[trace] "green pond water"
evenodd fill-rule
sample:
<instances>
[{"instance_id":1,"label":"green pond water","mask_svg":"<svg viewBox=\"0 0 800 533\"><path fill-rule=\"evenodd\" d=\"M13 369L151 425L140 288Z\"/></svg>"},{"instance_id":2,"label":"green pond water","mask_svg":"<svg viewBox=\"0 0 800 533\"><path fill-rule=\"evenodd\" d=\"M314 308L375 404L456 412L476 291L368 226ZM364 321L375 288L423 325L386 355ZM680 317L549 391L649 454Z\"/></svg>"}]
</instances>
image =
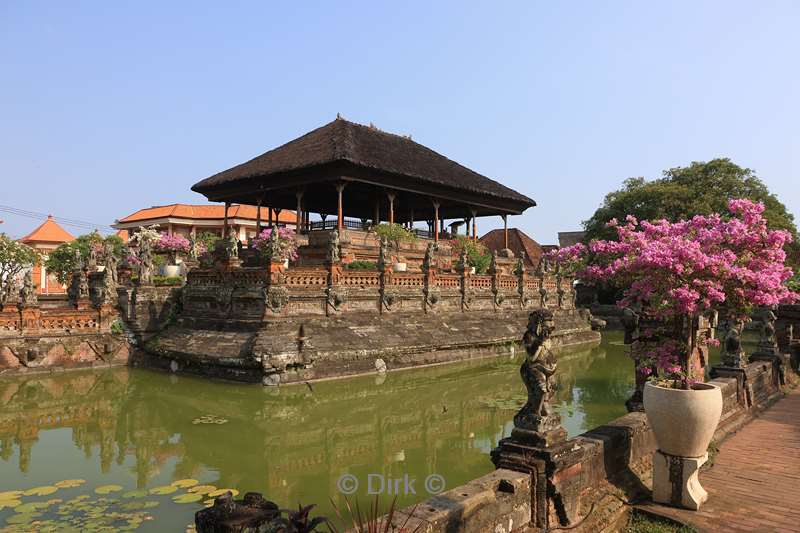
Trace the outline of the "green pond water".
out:
<instances>
[{"instance_id":1,"label":"green pond water","mask_svg":"<svg viewBox=\"0 0 800 533\"><path fill-rule=\"evenodd\" d=\"M451 488L493 470L488 454L501 438L510 434L512 417L524 400L524 388L518 375L519 357L507 357L368 376L275 388L217 382L138 369L122 368L0 379L0 531L184 531L216 488L260 492L283 507L316 503L318 515L333 516L331 497L341 505L340 479L347 474L347 491L355 478L360 488L352 497L365 504L382 485L386 506L393 497L386 487L399 488L398 505L410 505L429 496L424 482L430 478L430 489ZM599 347L559 354L556 404L571 437L625 414L624 402L632 391L633 371L619 332L607 331ZM415 480L407 495L401 480Z\"/></svg>"}]
</instances>

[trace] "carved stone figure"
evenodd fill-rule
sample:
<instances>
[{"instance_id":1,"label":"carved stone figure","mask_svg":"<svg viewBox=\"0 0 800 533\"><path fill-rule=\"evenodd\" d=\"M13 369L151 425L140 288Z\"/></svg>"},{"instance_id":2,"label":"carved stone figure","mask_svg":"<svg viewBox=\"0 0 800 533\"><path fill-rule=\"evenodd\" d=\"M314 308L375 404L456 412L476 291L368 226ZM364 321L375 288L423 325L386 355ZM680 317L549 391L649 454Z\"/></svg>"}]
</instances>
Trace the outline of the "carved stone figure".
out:
<instances>
[{"instance_id":1,"label":"carved stone figure","mask_svg":"<svg viewBox=\"0 0 800 533\"><path fill-rule=\"evenodd\" d=\"M436 248L435 243L429 242L427 246L421 269L425 274L430 273L433 267L434 255Z\"/></svg>"},{"instance_id":2,"label":"carved stone figure","mask_svg":"<svg viewBox=\"0 0 800 533\"><path fill-rule=\"evenodd\" d=\"M198 243L196 239L196 235L193 231L189 236L188 241L189 239L189 259L193 261L198 261Z\"/></svg>"},{"instance_id":3,"label":"carved stone figure","mask_svg":"<svg viewBox=\"0 0 800 533\"><path fill-rule=\"evenodd\" d=\"M276 286L270 286L264 289L266 307L276 314L289 304L289 293L287 288Z\"/></svg>"},{"instance_id":4,"label":"carved stone figure","mask_svg":"<svg viewBox=\"0 0 800 533\"><path fill-rule=\"evenodd\" d=\"M383 273L387 265L386 259L387 257L387 244L386 239L381 237L379 240L379 249L377 261L376 265L378 270Z\"/></svg>"},{"instance_id":5,"label":"carved stone figure","mask_svg":"<svg viewBox=\"0 0 800 533\"><path fill-rule=\"evenodd\" d=\"M138 254L140 262L138 284L141 285L151 285L154 272L154 267L151 242L147 239L141 239L139 242L139 249Z\"/></svg>"},{"instance_id":6,"label":"carved stone figure","mask_svg":"<svg viewBox=\"0 0 800 533\"><path fill-rule=\"evenodd\" d=\"M470 269L469 265L467 252L465 248L463 248L460 253L457 267L460 272L465 272Z\"/></svg>"},{"instance_id":7,"label":"carved stone figure","mask_svg":"<svg viewBox=\"0 0 800 533\"><path fill-rule=\"evenodd\" d=\"M747 364L747 358L742 347L741 336L744 325L744 321L738 318L734 319L728 319L726 325L726 331L723 340L722 360L724 365L729 367L742 368Z\"/></svg>"},{"instance_id":8,"label":"carved stone figure","mask_svg":"<svg viewBox=\"0 0 800 533\"><path fill-rule=\"evenodd\" d=\"M239 243L238 236L233 232L229 232L227 236L226 247L228 254L228 258L238 259L239 255Z\"/></svg>"},{"instance_id":9,"label":"carved stone figure","mask_svg":"<svg viewBox=\"0 0 800 533\"><path fill-rule=\"evenodd\" d=\"M104 270L106 274L111 276L111 281L115 287L118 282L118 260L114 254L114 248L112 243L106 243L104 249Z\"/></svg>"},{"instance_id":10,"label":"carved stone figure","mask_svg":"<svg viewBox=\"0 0 800 533\"><path fill-rule=\"evenodd\" d=\"M489 268L489 272L493 274L498 273L499 271L497 262L498 256L498 252L495 250L493 250L491 255L491 259Z\"/></svg>"},{"instance_id":11,"label":"carved stone figure","mask_svg":"<svg viewBox=\"0 0 800 533\"><path fill-rule=\"evenodd\" d=\"M98 260L96 247L93 245L89 245L89 254L87 266L90 272L95 272L98 264Z\"/></svg>"},{"instance_id":12,"label":"carved stone figure","mask_svg":"<svg viewBox=\"0 0 800 533\"><path fill-rule=\"evenodd\" d=\"M78 279L78 289L77 296L79 300L89 299L90 295L90 290L88 280L87 269L81 269Z\"/></svg>"},{"instance_id":13,"label":"carved stone figure","mask_svg":"<svg viewBox=\"0 0 800 533\"><path fill-rule=\"evenodd\" d=\"M340 238L338 230L332 230L330 236L328 244L328 261L332 263L337 263L341 261Z\"/></svg>"},{"instance_id":14,"label":"carved stone figure","mask_svg":"<svg viewBox=\"0 0 800 533\"><path fill-rule=\"evenodd\" d=\"M25 274L23 284L19 293L19 301L18 305L21 307L30 307L38 305L38 299L35 286L33 282L32 270L28 270Z\"/></svg>"},{"instance_id":15,"label":"carved stone figure","mask_svg":"<svg viewBox=\"0 0 800 533\"><path fill-rule=\"evenodd\" d=\"M640 315L630 307L626 307L623 309L622 324L624 328L624 344L631 344L639 338L639 327Z\"/></svg>"},{"instance_id":16,"label":"carved stone figure","mask_svg":"<svg viewBox=\"0 0 800 533\"><path fill-rule=\"evenodd\" d=\"M552 411L550 402L555 390L555 383L553 377L556 371L557 361L552 351L551 335L555 328L552 310L538 309L530 314L527 328L522 340L528 354L520 369L520 375L526 387L528 398L526 403L514 417L515 428L537 433L550 444L550 439L545 437L545 433L554 433L560 438L565 437L566 433L560 426L560 417Z\"/></svg>"},{"instance_id":17,"label":"carved stone figure","mask_svg":"<svg viewBox=\"0 0 800 533\"><path fill-rule=\"evenodd\" d=\"M761 315L762 326L761 324L761 335L759 341L759 348L763 347L777 347L776 332L775 323L777 319L774 308L769 307Z\"/></svg>"},{"instance_id":18,"label":"carved stone figure","mask_svg":"<svg viewBox=\"0 0 800 533\"><path fill-rule=\"evenodd\" d=\"M270 230L270 234L266 242L263 254L267 261L276 262L281 259L280 255L279 232L277 226L273 225Z\"/></svg>"},{"instance_id":19,"label":"carved stone figure","mask_svg":"<svg viewBox=\"0 0 800 533\"><path fill-rule=\"evenodd\" d=\"M543 283L542 283L539 289L540 301L540 306L543 310L547 307L548 299L548 293L547 289Z\"/></svg>"}]
</instances>

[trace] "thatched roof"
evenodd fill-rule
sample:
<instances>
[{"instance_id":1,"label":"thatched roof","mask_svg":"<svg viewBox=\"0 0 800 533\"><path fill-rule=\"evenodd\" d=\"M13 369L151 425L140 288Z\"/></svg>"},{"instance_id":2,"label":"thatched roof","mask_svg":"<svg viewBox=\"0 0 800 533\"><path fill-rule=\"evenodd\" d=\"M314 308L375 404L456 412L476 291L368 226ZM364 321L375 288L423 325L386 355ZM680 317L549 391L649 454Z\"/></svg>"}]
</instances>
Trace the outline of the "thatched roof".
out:
<instances>
[{"instance_id":1,"label":"thatched roof","mask_svg":"<svg viewBox=\"0 0 800 533\"><path fill-rule=\"evenodd\" d=\"M370 126L365 126L339 118L298 138L253 159L205 179L194 185L191 189L217 201L233 198L237 201L246 201L245 195L253 190L266 191L296 187L330 179L345 177L391 188L435 196L449 197L448 191L461 193L463 202L468 197L485 200L480 205L486 204L503 208L508 212L520 212L537 204L532 199L459 164L405 136L391 134Z\"/></svg>"}]
</instances>

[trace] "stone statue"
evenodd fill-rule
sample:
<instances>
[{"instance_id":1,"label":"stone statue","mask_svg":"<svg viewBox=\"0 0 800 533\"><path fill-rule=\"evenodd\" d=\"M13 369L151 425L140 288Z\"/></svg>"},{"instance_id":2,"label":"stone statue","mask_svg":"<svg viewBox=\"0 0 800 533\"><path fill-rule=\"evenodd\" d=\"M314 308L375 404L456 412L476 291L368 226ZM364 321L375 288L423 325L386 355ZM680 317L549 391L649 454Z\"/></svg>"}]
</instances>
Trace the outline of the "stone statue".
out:
<instances>
[{"instance_id":1,"label":"stone statue","mask_svg":"<svg viewBox=\"0 0 800 533\"><path fill-rule=\"evenodd\" d=\"M559 427L560 417L552 412L550 401L554 392L554 381L553 377L556 371L557 361L552 351L551 335L555 328L552 310L540 309L532 312L529 316L528 326L522 340L526 350L527 356L520 369L520 375L526 387L528 396L527 402L514 417L515 427L536 432L545 432Z\"/></svg>"},{"instance_id":2,"label":"stone statue","mask_svg":"<svg viewBox=\"0 0 800 533\"><path fill-rule=\"evenodd\" d=\"M96 268L98 264L97 250L95 244L89 244L89 255L88 259L87 268L92 272L96 271Z\"/></svg>"},{"instance_id":3,"label":"stone statue","mask_svg":"<svg viewBox=\"0 0 800 533\"><path fill-rule=\"evenodd\" d=\"M276 262L280 259L280 248L278 240L279 234L277 227L273 225L270 228L270 233L263 252L267 261Z\"/></svg>"},{"instance_id":4,"label":"stone statue","mask_svg":"<svg viewBox=\"0 0 800 533\"><path fill-rule=\"evenodd\" d=\"M35 286L33 280L32 270L28 270L25 274L23 284L19 292L19 307L29 307L38 305L38 299Z\"/></svg>"},{"instance_id":5,"label":"stone statue","mask_svg":"<svg viewBox=\"0 0 800 533\"><path fill-rule=\"evenodd\" d=\"M196 235L194 231L190 233L188 240L189 240L189 259L192 261L198 261L198 243L196 239Z\"/></svg>"},{"instance_id":6,"label":"stone statue","mask_svg":"<svg viewBox=\"0 0 800 533\"><path fill-rule=\"evenodd\" d=\"M777 344L775 333L776 333L775 323L777 319L774 308L770 307L763 312L761 316L762 325L761 328L761 336L759 341L759 345L770 346L776 346Z\"/></svg>"},{"instance_id":7,"label":"stone statue","mask_svg":"<svg viewBox=\"0 0 800 533\"><path fill-rule=\"evenodd\" d=\"M460 271L465 272L470 269L468 261L468 257L467 253L466 248L462 248L459 258L458 267Z\"/></svg>"},{"instance_id":8,"label":"stone statue","mask_svg":"<svg viewBox=\"0 0 800 533\"><path fill-rule=\"evenodd\" d=\"M153 272L154 268L151 243L148 239L141 239L139 243L139 249L138 254L140 262L138 283L141 285L148 285L152 284Z\"/></svg>"},{"instance_id":9,"label":"stone statue","mask_svg":"<svg viewBox=\"0 0 800 533\"><path fill-rule=\"evenodd\" d=\"M743 368L747 363L747 358L742 347L741 339L741 335L744 325L744 321L740 318L731 318L726 321L726 331L723 340L722 360L725 366L737 368Z\"/></svg>"},{"instance_id":10,"label":"stone statue","mask_svg":"<svg viewBox=\"0 0 800 533\"><path fill-rule=\"evenodd\" d=\"M229 231L226 239L226 248L229 258L237 259L239 256L239 241L237 236L235 232Z\"/></svg>"},{"instance_id":11,"label":"stone statue","mask_svg":"<svg viewBox=\"0 0 800 533\"><path fill-rule=\"evenodd\" d=\"M114 246L110 243L106 243L104 249L104 270L107 277L110 276L114 286L118 283L118 260L114 254Z\"/></svg>"},{"instance_id":12,"label":"stone statue","mask_svg":"<svg viewBox=\"0 0 800 533\"><path fill-rule=\"evenodd\" d=\"M87 270L85 268L81 270L78 279L78 285L77 296L79 300L89 299L90 295L90 290L88 280Z\"/></svg>"},{"instance_id":13,"label":"stone statue","mask_svg":"<svg viewBox=\"0 0 800 533\"><path fill-rule=\"evenodd\" d=\"M622 319L621 319L624 330L624 344L631 344L639 338L639 327L640 315L630 307L625 307L623 311Z\"/></svg>"},{"instance_id":14,"label":"stone statue","mask_svg":"<svg viewBox=\"0 0 800 533\"><path fill-rule=\"evenodd\" d=\"M382 272L386 268L387 262L386 263L387 253L387 242L385 238L381 237L379 240L379 252L378 256L377 265L378 270Z\"/></svg>"},{"instance_id":15,"label":"stone statue","mask_svg":"<svg viewBox=\"0 0 800 533\"><path fill-rule=\"evenodd\" d=\"M489 268L489 272L492 273L497 273L498 271L498 266L497 262L498 256L498 252L495 250L493 250L491 255L491 259Z\"/></svg>"},{"instance_id":16,"label":"stone statue","mask_svg":"<svg viewBox=\"0 0 800 533\"><path fill-rule=\"evenodd\" d=\"M548 292L543 282L542 282L539 289L540 301L540 306L543 310L547 307L548 301Z\"/></svg>"},{"instance_id":17,"label":"stone statue","mask_svg":"<svg viewBox=\"0 0 800 533\"><path fill-rule=\"evenodd\" d=\"M565 296L565 290L562 283L562 278L560 274L558 264L556 267L557 291L557 305L558 309L563 308L564 304Z\"/></svg>"},{"instance_id":18,"label":"stone statue","mask_svg":"<svg viewBox=\"0 0 800 533\"><path fill-rule=\"evenodd\" d=\"M432 270L434 258L434 254L436 247L435 243L431 242L427 245L425 254L421 268L423 272L427 274Z\"/></svg>"},{"instance_id":19,"label":"stone statue","mask_svg":"<svg viewBox=\"0 0 800 533\"><path fill-rule=\"evenodd\" d=\"M328 245L328 261L331 263L337 263L341 261L340 244L340 240L339 231L335 229L331 231L329 240Z\"/></svg>"}]
</instances>

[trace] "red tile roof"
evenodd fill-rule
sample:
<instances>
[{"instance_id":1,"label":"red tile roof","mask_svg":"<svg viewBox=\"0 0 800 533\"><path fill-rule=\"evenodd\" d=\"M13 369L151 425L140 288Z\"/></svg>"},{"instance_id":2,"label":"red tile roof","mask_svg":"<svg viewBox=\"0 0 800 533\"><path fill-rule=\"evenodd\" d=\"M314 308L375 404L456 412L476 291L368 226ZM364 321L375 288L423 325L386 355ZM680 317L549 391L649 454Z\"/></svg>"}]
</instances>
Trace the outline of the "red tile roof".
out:
<instances>
[{"instance_id":1,"label":"red tile roof","mask_svg":"<svg viewBox=\"0 0 800 533\"><path fill-rule=\"evenodd\" d=\"M181 204L173 204L164 206L156 206L140 210L119 220L119 223L137 222L169 217L173 218L194 219L217 219L221 221L224 219L224 205L216 204L197 205ZM255 221L257 217L257 206L235 204L230 206L228 213L228 218L235 218L246 219ZM285 223L296 223L296 212L283 209L280 213L278 222ZM268 207L261 207L261 220L265 222L268 220Z\"/></svg>"},{"instance_id":2,"label":"red tile roof","mask_svg":"<svg viewBox=\"0 0 800 533\"><path fill-rule=\"evenodd\" d=\"M76 238L70 234L53 219L52 215L49 215L46 221L40 225L30 233L19 240L21 242L30 244L35 243L63 243L72 241Z\"/></svg>"},{"instance_id":3,"label":"red tile roof","mask_svg":"<svg viewBox=\"0 0 800 533\"><path fill-rule=\"evenodd\" d=\"M521 251L525 251L526 257L525 262L530 267L536 267L541 259L542 253L542 246L522 231L516 228L508 228L508 247L518 258ZM478 239L491 251L501 251L504 247L504 229L494 229Z\"/></svg>"}]
</instances>

